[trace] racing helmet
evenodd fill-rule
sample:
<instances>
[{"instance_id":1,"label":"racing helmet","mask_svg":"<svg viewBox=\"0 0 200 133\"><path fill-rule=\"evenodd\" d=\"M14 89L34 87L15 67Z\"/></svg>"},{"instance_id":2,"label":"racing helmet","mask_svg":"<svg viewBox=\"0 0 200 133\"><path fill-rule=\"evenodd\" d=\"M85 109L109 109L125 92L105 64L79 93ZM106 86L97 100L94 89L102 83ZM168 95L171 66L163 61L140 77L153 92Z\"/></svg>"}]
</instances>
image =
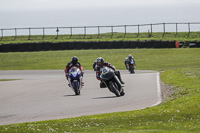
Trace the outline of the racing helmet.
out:
<instances>
[{"instance_id":1,"label":"racing helmet","mask_svg":"<svg viewBox=\"0 0 200 133\"><path fill-rule=\"evenodd\" d=\"M132 55L130 53L128 56L128 59L132 59Z\"/></svg>"},{"instance_id":2,"label":"racing helmet","mask_svg":"<svg viewBox=\"0 0 200 133\"><path fill-rule=\"evenodd\" d=\"M104 62L104 59L102 57L98 57L96 61L97 62L97 66L102 66Z\"/></svg>"},{"instance_id":3,"label":"racing helmet","mask_svg":"<svg viewBox=\"0 0 200 133\"><path fill-rule=\"evenodd\" d=\"M73 65L76 65L78 61L78 59L75 55L73 58L72 56L72 61L71 61Z\"/></svg>"}]
</instances>

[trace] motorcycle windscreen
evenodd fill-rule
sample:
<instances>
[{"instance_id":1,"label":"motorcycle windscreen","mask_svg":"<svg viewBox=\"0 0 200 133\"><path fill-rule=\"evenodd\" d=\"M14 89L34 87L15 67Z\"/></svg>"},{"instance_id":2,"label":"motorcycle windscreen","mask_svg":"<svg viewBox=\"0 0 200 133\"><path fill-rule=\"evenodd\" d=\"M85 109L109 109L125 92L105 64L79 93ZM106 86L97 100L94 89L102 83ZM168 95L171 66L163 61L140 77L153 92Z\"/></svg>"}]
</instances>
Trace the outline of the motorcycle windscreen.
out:
<instances>
[{"instance_id":1,"label":"motorcycle windscreen","mask_svg":"<svg viewBox=\"0 0 200 133\"><path fill-rule=\"evenodd\" d=\"M76 72L71 72L69 76L70 76L71 79L79 79L80 78L80 74Z\"/></svg>"},{"instance_id":2,"label":"motorcycle windscreen","mask_svg":"<svg viewBox=\"0 0 200 133\"><path fill-rule=\"evenodd\" d=\"M112 72L107 72L109 73L105 73L101 74L100 78L103 80L110 80L114 75L114 73Z\"/></svg>"},{"instance_id":3,"label":"motorcycle windscreen","mask_svg":"<svg viewBox=\"0 0 200 133\"><path fill-rule=\"evenodd\" d=\"M80 70L78 68L74 67L72 67L69 71L69 77L72 79L79 79L80 77Z\"/></svg>"}]
</instances>

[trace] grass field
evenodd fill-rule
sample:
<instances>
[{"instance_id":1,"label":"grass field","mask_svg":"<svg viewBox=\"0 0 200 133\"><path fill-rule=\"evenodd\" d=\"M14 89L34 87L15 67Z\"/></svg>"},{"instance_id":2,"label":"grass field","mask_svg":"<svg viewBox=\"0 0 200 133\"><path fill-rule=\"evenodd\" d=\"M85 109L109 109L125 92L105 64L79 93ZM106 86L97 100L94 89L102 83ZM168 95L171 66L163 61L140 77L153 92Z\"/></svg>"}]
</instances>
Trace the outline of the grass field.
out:
<instances>
[{"instance_id":1,"label":"grass field","mask_svg":"<svg viewBox=\"0 0 200 133\"><path fill-rule=\"evenodd\" d=\"M103 57L105 61L109 62L114 65L118 69L125 69L124 63L124 59L128 56L129 53L133 54L136 60L137 70L164 70L172 68L184 67L188 67L192 65L197 67L200 63L199 57L200 53L199 49L193 49L185 48L187 49L180 48L182 49L126 49L104 50L75 50L55 51L33 52L24 52L4 53L0 53L0 70L30 70L37 69L41 70L50 69L65 69L65 65L70 61L73 56L77 56L82 65L85 69L92 69L92 66L97 57Z\"/></svg>"},{"instance_id":2,"label":"grass field","mask_svg":"<svg viewBox=\"0 0 200 133\"><path fill-rule=\"evenodd\" d=\"M18 70L41 69L64 69L66 64L74 55L78 56L80 61L85 69L92 69L93 62L98 56L102 56L107 61L113 64L119 69L123 69L125 68L123 63L124 59L129 53L133 54L136 60L136 69L141 70L152 70L165 71L161 73L161 78L163 82L170 85L173 93L170 97L166 97L164 102L158 106L135 111L123 112L79 117L66 119L36 122L0 126L0 132L25 132L23 133L32 132L131 132L135 133L158 132L166 133L171 132L176 133L200 132L200 58L200 48L181 48L179 49L130 49L96 50L76 50L36 52L10 53L0 53L0 70Z\"/></svg>"},{"instance_id":3,"label":"grass field","mask_svg":"<svg viewBox=\"0 0 200 133\"><path fill-rule=\"evenodd\" d=\"M35 43L42 42L62 42L81 41L134 41L141 40L139 41L148 40L155 40L172 41L176 40L177 41L183 41L181 42L190 41L200 41L200 32L192 32L189 34L186 32L181 32L176 35L176 33L174 32L167 32L164 34L161 32L155 32L157 33L152 33L152 35L149 34L151 33L140 33L139 35L136 33L127 33L126 35L123 33L113 33L113 36L111 33L107 33L101 34L98 36L98 34L89 34L85 36L83 35L72 35L74 36L66 35L60 35L59 34L58 39L56 35L46 35L43 39L43 36L41 35L32 35L29 39L29 36L16 36L18 37L13 36L0 38L0 44L20 43L30 43L37 42Z\"/></svg>"}]
</instances>

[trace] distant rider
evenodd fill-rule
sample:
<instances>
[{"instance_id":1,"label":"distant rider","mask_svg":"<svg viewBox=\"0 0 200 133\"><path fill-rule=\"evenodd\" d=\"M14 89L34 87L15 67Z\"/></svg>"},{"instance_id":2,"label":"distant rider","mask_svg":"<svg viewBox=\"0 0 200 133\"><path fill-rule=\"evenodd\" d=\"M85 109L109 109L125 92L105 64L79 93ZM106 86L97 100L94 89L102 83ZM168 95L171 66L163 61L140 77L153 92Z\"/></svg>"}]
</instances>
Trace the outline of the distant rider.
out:
<instances>
[{"instance_id":1,"label":"distant rider","mask_svg":"<svg viewBox=\"0 0 200 133\"><path fill-rule=\"evenodd\" d=\"M101 73L100 72L100 68L102 68L104 66L108 67L115 71L116 76L117 76L122 84L124 84L124 83L121 78L120 72L116 70L116 68L109 63L103 61L105 60L101 57L98 57L96 61L94 62L93 67L94 71L96 71L96 76L97 80L101 80L100 77ZM100 84L100 88L105 88L106 87L104 83L101 81Z\"/></svg>"},{"instance_id":2,"label":"distant rider","mask_svg":"<svg viewBox=\"0 0 200 133\"><path fill-rule=\"evenodd\" d=\"M73 58L72 56L72 59L66 66L65 72L67 80L68 80L69 71L72 67L76 67L80 69L81 73L82 78L83 77L84 71L83 67L81 65L79 61L78 63L78 59L75 55ZM83 82L82 81L82 83L83 83Z\"/></svg>"},{"instance_id":3,"label":"distant rider","mask_svg":"<svg viewBox=\"0 0 200 133\"><path fill-rule=\"evenodd\" d=\"M134 69L136 64L134 57L133 57L130 53L126 59L125 57L125 62L124 62L127 70L128 68L127 64L132 61L130 60L133 60L134 64ZM134 71L134 73L135 73L135 72Z\"/></svg>"}]
</instances>

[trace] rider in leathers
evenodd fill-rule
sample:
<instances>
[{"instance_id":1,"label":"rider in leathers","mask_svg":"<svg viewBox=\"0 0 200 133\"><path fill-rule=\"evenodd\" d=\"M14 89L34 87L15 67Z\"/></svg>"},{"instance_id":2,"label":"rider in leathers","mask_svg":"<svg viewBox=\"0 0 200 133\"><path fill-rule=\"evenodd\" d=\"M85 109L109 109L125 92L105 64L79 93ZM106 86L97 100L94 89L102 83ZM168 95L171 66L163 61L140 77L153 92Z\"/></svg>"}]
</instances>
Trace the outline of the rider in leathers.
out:
<instances>
[{"instance_id":1,"label":"rider in leathers","mask_svg":"<svg viewBox=\"0 0 200 133\"><path fill-rule=\"evenodd\" d=\"M76 67L80 69L81 71L81 75L83 78L84 70L82 66L81 65L79 61L78 63L78 59L75 55L73 58L72 56L72 59L66 66L65 72L67 80L68 80L68 77L69 71L72 67ZM83 85L83 82L82 83Z\"/></svg>"},{"instance_id":2,"label":"rider in leathers","mask_svg":"<svg viewBox=\"0 0 200 133\"><path fill-rule=\"evenodd\" d=\"M101 80L100 77L101 72L100 74L100 68L104 66L106 66L110 68L115 71L116 76L117 76L122 84L124 84L124 83L121 78L120 72L116 70L116 68L109 63L103 61L105 60L101 57L98 57L96 61L94 62L93 67L94 71L96 71L96 76L97 80ZM105 88L106 87L104 83L101 81L100 84L100 88Z\"/></svg>"},{"instance_id":3,"label":"rider in leathers","mask_svg":"<svg viewBox=\"0 0 200 133\"><path fill-rule=\"evenodd\" d=\"M126 68L127 69L128 69L127 65L132 59L135 65L134 66L134 69L136 64L136 63L134 58L130 53L126 59L125 57L125 63L124 61ZM134 73L135 73L135 72L134 71Z\"/></svg>"}]
</instances>

